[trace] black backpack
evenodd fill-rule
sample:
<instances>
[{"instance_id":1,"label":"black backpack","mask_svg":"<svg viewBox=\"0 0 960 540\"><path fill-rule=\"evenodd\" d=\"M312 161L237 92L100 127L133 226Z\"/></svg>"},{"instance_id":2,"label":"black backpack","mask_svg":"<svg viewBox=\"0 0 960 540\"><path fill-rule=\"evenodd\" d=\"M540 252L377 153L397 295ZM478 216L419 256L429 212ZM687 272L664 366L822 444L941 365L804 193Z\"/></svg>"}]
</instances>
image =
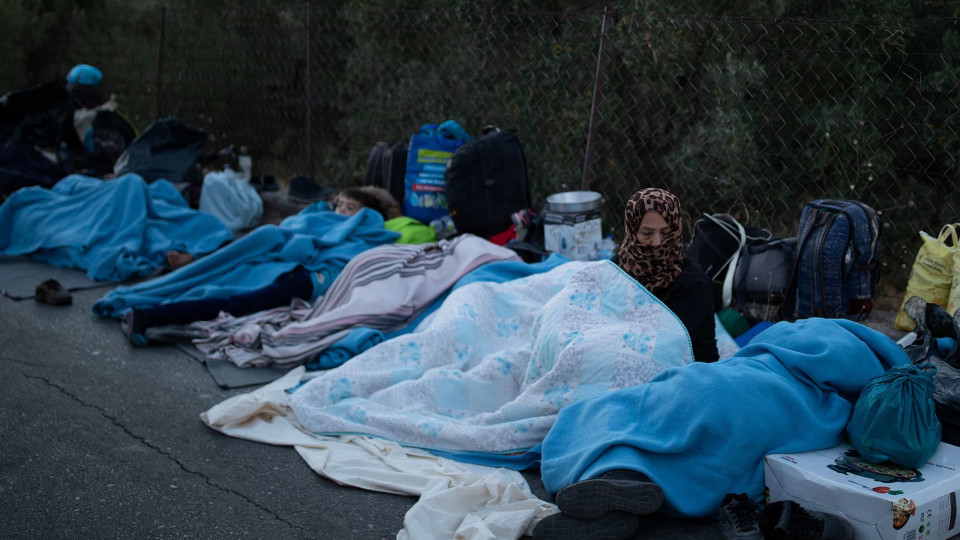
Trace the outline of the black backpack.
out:
<instances>
[{"instance_id":1,"label":"black backpack","mask_svg":"<svg viewBox=\"0 0 960 540\"><path fill-rule=\"evenodd\" d=\"M366 172L363 185L380 187L388 191L401 206L405 197L404 186L408 148L407 143L398 143L378 142L370 151Z\"/></svg>"},{"instance_id":2,"label":"black backpack","mask_svg":"<svg viewBox=\"0 0 960 540\"><path fill-rule=\"evenodd\" d=\"M525 156L516 133L489 126L484 129L481 137L460 147L449 160L445 173L445 190L449 212L458 232L474 234L486 238L508 229L512 223L511 214L531 206Z\"/></svg>"}]
</instances>

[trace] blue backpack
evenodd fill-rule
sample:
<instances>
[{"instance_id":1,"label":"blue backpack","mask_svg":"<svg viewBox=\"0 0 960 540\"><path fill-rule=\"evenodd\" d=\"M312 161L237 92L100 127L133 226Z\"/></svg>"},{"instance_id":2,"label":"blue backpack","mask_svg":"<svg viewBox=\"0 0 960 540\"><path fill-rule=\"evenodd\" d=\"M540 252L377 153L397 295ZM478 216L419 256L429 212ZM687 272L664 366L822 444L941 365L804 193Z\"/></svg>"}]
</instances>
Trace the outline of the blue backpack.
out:
<instances>
[{"instance_id":1,"label":"blue backpack","mask_svg":"<svg viewBox=\"0 0 960 540\"><path fill-rule=\"evenodd\" d=\"M445 188L445 174L447 163L458 147L473 139L456 122L448 120L442 124L427 124L422 126L419 132L411 137L406 158L406 171L404 181L403 213L426 224L448 215L448 209Z\"/></svg>"},{"instance_id":2,"label":"blue backpack","mask_svg":"<svg viewBox=\"0 0 960 540\"><path fill-rule=\"evenodd\" d=\"M872 301L880 274L879 237L881 229L881 220L873 209L860 202L821 199L807 204L802 211L798 234L797 255L791 278L797 293L790 297L796 304L784 306L790 318L820 317L859 320L865 318L872 309Z\"/></svg>"}]
</instances>

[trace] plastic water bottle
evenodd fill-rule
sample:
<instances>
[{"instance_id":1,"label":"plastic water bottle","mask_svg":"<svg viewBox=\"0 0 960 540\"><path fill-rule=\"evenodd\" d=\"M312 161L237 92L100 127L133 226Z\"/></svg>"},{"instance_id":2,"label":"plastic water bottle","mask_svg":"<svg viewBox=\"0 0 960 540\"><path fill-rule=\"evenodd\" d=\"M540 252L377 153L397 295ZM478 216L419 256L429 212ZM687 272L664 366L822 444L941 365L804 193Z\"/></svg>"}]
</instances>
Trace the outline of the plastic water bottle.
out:
<instances>
[{"instance_id":1,"label":"plastic water bottle","mask_svg":"<svg viewBox=\"0 0 960 540\"><path fill-rule=\"evenodd\" d=\"M448 216L444 216L442 217L431 221L429 225L435 229L437 239L442 240L450 237L456 234L456 229L453 220Z\"/></svg>"},{"instance_id":2,"label":"plastic water bottle","mask_svg":"<svg viewBox=\"0 0 960 540\"><path fill-rule=\"evenodd\" d=\"M612 235L608 234L603 239L599 247L597 254L597 260L610 260L613 256L613 251L617 248Z\"/></svg>"},{"instance_id":3,"label":"plastic water bottle","mask_svg":"<svg viewBox=\"0 0 960 540\"><path fill-rule=\"evenodd\" d=\"M239 168L238 177L245 182L249 182L252 177L252 159L248 146L241 146L238 158L238 164Z\"/></svg>"}]
</instances>

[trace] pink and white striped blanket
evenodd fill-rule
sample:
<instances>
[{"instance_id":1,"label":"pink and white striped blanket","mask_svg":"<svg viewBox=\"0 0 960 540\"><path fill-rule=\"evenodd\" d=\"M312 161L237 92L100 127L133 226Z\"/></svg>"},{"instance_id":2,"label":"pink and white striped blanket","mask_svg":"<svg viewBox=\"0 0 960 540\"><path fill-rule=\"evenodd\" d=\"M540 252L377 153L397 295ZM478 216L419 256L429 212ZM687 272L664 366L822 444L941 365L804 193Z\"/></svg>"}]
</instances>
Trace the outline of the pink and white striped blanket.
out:
<instances>
[{"instance_id":1,"label":"pink and white striped blanket","mask_svg":"<svg viewBox=\"0 0 960 540\"><path fill-rule=\"evenodd\" d=\"M486 263L519 259L514 252L473 235L463 235L452 240L422 245L384 245L362 252L349 262L325 295L311 304L296 299L289 307L281 307L237 318L223 312L216 320L193 323L195 327L206 330L210 337L194 341L195 345L211 359L230 360L240 367L273 365L288 369L309 360L359 326L391 331L402 327L419 314L467 273Z\"/></svg>"}]
</instances>

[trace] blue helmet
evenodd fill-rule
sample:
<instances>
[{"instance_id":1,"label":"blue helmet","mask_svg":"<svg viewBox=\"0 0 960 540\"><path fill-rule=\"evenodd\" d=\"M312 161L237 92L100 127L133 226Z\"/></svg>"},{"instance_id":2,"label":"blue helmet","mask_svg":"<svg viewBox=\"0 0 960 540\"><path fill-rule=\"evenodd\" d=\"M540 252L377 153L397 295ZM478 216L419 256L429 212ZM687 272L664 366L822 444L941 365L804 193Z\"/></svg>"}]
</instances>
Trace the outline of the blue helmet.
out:
<instances>
[{"instance_id":1,"label":"blue helmet","mask_svg":"<svg viewBox=\"0 0 960 540\"><path fill-rule=\"evenodd\" d=\"M95 87L99 87L103 78L102 72L95 67L85 64L78 64L70 70L66 78L66 83L73 85L82 85Z\"/></svg>"}]
</instances>

